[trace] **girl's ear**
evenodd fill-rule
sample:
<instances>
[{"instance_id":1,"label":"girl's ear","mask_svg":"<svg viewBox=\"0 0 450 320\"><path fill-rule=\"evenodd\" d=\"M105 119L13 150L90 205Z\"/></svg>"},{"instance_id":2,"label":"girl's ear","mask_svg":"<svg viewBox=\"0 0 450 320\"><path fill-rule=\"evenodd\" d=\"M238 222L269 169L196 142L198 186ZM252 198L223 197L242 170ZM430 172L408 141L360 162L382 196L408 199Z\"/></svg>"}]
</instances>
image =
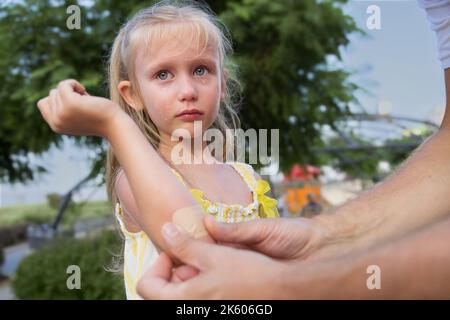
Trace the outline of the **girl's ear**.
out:
<instances>
[{"instance_id":1,"label":"girl's ear","mask_svg":"<svg viewBox=\"0 0 450 320\"><path fill-rule=\"evenodd\" d=\"M118 89L122 97L126 102L127 104L137 111L143 110L142 109L142 108L138 102L134 94L131 86L131 82L128 80L122 80L118 85Z\"/></svg>"}]
</instances>

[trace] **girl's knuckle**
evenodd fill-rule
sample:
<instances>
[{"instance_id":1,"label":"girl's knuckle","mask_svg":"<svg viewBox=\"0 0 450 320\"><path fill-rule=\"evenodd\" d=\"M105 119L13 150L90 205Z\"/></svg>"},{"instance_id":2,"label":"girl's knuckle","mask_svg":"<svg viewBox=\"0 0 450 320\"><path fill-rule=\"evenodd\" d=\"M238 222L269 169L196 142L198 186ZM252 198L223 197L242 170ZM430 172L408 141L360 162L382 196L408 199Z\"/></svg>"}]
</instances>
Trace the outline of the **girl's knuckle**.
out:
<instances>
[{"instance_id":1,"label":"girl's knuckle","mask_svg":"<svg viewBox=\"0 0 450 320\"><path fill-rule=\"evenodd\" d=\"M50 124L50 127L52 130L53 131L56 133L60 133L60 127L56 124L54 122Z\"/></svg>"},{"instance_id":2,"label":"girl's knuckle","mask_svg":"<svg viewBox=\"0 0 450 320\"><path fill-rule=\"evenodd\" d=\"M59 117L56 117L53 121L54 132L55 131L60 131L62 125L61 121Z\"/></svg>"}]
</instances>

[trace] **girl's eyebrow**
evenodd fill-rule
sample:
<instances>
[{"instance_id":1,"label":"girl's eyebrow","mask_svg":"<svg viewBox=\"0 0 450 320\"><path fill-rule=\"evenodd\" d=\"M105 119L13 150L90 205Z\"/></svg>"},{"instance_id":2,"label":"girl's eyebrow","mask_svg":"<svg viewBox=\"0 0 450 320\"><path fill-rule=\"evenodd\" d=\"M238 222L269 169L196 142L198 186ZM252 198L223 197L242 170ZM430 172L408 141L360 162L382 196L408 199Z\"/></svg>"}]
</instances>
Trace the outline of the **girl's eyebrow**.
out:
<instances>
[{"instance_id":1,"label":"girl's eyebrow","mask_svg":"<svg viewBox=\"0 0 450 320\"><path fill-rule=\"evenodd\" d=\"M146 71L147 73L158 70L171 67L174 65L180 63L176 60L164 60L162 61L148 64ZM216 62L213 59L204 57L199 57L201 58L191 59L193 60L188 60L188 64L192 65L193 64L205 64L211 67L215 67Z\"/></svg>"}]
</instances>

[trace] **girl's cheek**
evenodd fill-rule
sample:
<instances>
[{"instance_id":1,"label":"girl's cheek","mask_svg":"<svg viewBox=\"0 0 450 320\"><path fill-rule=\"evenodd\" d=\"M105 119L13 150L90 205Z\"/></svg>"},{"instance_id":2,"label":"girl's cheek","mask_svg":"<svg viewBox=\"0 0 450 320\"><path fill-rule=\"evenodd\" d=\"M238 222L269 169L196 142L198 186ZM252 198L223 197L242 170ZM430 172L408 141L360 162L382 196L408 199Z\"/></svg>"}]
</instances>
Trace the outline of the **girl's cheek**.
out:
<instances>
[{"instance_id":1,"label":"girl's cheek","mask_svg":"<svg viewBox=\"0 0 450 320\"><path fill-rule=\"evenodd\" d=\"M154 121L157 126L169 128L172 124L171 125L172 118L171 114L165 109L167 108L157 108L153 110L153 112L155 121Z\"/></svg>"}]
</instances>

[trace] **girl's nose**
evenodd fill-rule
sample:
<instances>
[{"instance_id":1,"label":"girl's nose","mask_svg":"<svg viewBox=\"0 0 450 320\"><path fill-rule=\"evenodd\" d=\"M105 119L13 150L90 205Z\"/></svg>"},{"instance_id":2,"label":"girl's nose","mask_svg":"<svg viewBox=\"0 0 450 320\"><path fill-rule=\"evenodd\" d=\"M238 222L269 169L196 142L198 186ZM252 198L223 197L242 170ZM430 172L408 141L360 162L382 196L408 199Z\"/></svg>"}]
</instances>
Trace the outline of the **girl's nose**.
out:
<instances>
[{"instance_id":1,"label":"girl's nose","mask_svg":"<svg viewBox=\"0 0 450 320\"><path fill-rule=\"evenodd\" d=\"M196 87L194 82L195 80L189 77L185 76L180 79L179 90L178 97L179 101L187 101L196 100L198 95Z\"/></svg>"}]
</instances>

